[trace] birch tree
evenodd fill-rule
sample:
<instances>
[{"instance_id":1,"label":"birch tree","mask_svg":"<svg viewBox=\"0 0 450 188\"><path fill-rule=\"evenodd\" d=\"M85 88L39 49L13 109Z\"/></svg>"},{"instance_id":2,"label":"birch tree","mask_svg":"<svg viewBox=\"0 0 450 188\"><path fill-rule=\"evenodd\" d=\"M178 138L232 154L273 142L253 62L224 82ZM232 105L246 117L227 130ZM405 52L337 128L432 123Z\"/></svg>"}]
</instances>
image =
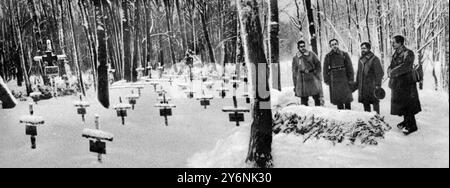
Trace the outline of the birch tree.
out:
<instances>
[{"instance_id":1,"label":"birch tree","mask_svg":"<svg viewBox=\"0 0 450 188\"><path fill-rule=\"evenodd\" d=\"M268 26L270 27L268 28L269 34L269 62L271 65L272 83L272 87L277 90L281 91L281 77L280 73L279 50L279 31L280 29L278 9L278 1L276 0L269 0L269 18L270 18Z\"/></svg>"},{"instance_id":2,"label":"birch tree","mask_svg":"<svg viewBox=\"0 0 450 188\"><path fill-rule=\"evenodd\" d=\"M259 16L258 5L257 0L238 0L237 4L241 28L241 35L244 48L246 63L249 68L252 86L252 93L254 98L254 102L252 105L252 115L251 134L247 159L247 161L256 167L263 168L273 167L271 151L272 139L272 112L271 108L270 95L268 68L268 63L264 51L263 38L261 24Z\"/></svg>"}]
</instances>

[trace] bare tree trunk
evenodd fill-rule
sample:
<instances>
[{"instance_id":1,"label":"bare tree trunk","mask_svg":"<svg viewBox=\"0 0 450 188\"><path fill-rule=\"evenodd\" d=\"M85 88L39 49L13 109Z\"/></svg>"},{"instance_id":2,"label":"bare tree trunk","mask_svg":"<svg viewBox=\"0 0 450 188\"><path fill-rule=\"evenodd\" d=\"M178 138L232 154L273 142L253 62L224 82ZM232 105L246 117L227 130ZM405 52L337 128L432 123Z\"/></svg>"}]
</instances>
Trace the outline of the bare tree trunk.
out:
<instances>
[{"instance_id":1,"label":"bare tree trunk","mask_svg":"<svg viewBox=\"0 0 450 188\"><path fill-rule=\"evenodd\" d=\"M386 52L389 52L385 55L387 56L391 56L392 55L391 48L390 41L393 36L393 27L394 15L392 14L390 0L387 0L386 6L388 13L385 15L389 18L391 18L392 19L387 19L386 30L387 30L386 34L388 35L386 38L385 44L386 46Z\"/></svg>"},{"instance_id":2,"label":"bare tree trunk","mask_svg":"<svg viewBox=\"0 0 450 188\"><path fill-rule=\"evenodd\" d=\"M444 55L444 59L445 61L441 64L443 64L442 73L442 78L444 87L450 95L449 88L450 88L449 85L449 32L450 32L448 24L445 24L444 39L445 39L443 49L444 47L445 52ZM445 11L444 16L444 23L448 23L449 21L449 2L447 1L445 6L447 11Z\"/></svg>"},{"instance_id":3,"label":"bare tree trunk","mask_svg":"<svg viewBox=\"0 0 450 188\"><path fill-rule=\"evenodd\" d=\"M78 56L78 47L76 38L75 33L75 29L74 18L72 10L73 8L71 2L71 0L68 0L68 6L70 18L71 32L73 47L72 51L73 55L73 60L76 65L77 69L78 75L79 86L81 90L83 95L86 96L86 93L84 84L83 80L82 71L79 61Z\"/></svg>"},{"instance_id":4,"label":"bare tree trunk","mask_svg":"<svg viewBox=\"0 0 450 188\"><path fill-rule=\"evenodd\" d=\"M252 92L255 98L252 107L252 113L253 119L251 131L251 136L249 146L249 150L247 158L247 162L252 163L255 167L264 168L269 168L273 166L271 153L272 137L272 114L270 98L270 90L268 77L267 62L264 51L263 44L264 43L259 15L258 11L257 0L240 0L237 4L242 30L242 40L244 43L244 48L247 62L251 75L253 87Z\"/></svg>"},{"instance_id":5,"label":"bare tree trunk","mask_svg":"<svg viewBox=\"0 0 450 188\"><path fill-rule=\"evenodd\" d=\"M280 71L279 48L279 33L280 29L279 18L278 1L276 0L269 0L269 16L270 18L268 26L269 34L269 62L271 65L272 83L272 87L280 91L282 90L281 85Z\"/></svg>"},{"instance_id":6,"label":"bare tree trunk","mask_svg":"<svg viewBox=\"0 0 450 188\"><path fill-rule=\"evenodd\" d=\"M62 53L65 54L65 41L64 32L63 21L64 13L62 7L62 0L57 0L57 3L56 3L54 8L56 8L58 13L60 13L56 15L57 28L58 32L59 43L61 50Z\"/></svg>"},{"instance_id":7,"label":"bare tree trunk","mask_svg":"<svg viewBox=\"0 0 450 188\"><path fill-rule=\"evenodd\" d=\"M308 21L309 25L310 41L312 48L313 52L316 54L318 54L317 41L316 31L315 26L314 17L313 13L312 4L311 0L304 0L307 12Z\"/></svg>"},{"instance_id":8,"label":"bare tree trunk","mask_svg":"<svg viewBox=\"0 0 450 188\"><path fill-rule=\"evenodd\" d=\"M197 53L197 42L196 29L195 25L196 13L197 6L196 4L196 0L192 0L192 7L193 5L192 9L193 11L191 16L192 20L192 35L194 50L195 53Z\"/></svg>"},{"instance_id":9,"label":"bare tree trunk","mask_svg":"<svg viewBox=\"0 0 450 188\"><path fill-rule=\"evenodd\" d=\"M355 19L358 35L358 40L359 38L358 42L361 43L362 41L361 32L360 32L361 30L359 20L359 16L358 12L357 1L354 2L355 15L356 15Z\"/></svg>"},{"instance_id":10,"label":"bare tree trunk","mask_svg":"<svg viewBox=\"0 0 450 188\"><path fill-rule=\"evenodd\" d=\"M109 97L109 90L108 67L107 62L108 57L107 48L107 41L108 39L106 35L106 24L105 19L104 6L109 4L104 0L95 0L94 3L96 10L97 32L98 50L97 48L98 54L99 66L97 70L98 72L98 85L97 96L99 100L103 107L109 108L110 104Z\"/></svg>"},{"instance_id":11,"label":"bare tree trunk","mask_svg":"<svg viewBox=\"0 0 450 188\"><path fill-rule=\"evenodd\" d=\"M169 44L170 54L172 61L172 65L170 66L173 66L175 72L177 72L176 59L176 58L173 46L173 34L171 26L172 26L171 15L172 11L171 10L171 5L169 0L164 0L164 4L165 8L166 18L167 30L169 37Z\"/></svg>"},{"instance_id":12,"label":"bare tree trunk","mask_svg":"<svg viewBox=\"0 0 450 188\"><path fill-rule=\"evenodd\" d=\"M402 6L402 15L401 19L402 19L401 23L402 29L401 28L402 34L403 36L407 37L407 14L406 16L407 10L407 2L405 1L400 1L403 2L401 8Z\"/></svg>"},{"instance_id":13,"label":"bare tree trunk","mask_svg":"<svg viewBox=\"0 0 450 188\"><path fill-rule=\"evenodd\" d=\"M326 23L327 16L327 12L326 9L327 11L326 7L325 0L322 0L323 10L323 16ZM325 28L324 27L325 31L325 38L329 38L328 26L327 28L326 25L327 24L323 24ZM324 41L327 42L329 41ZM327 0L326 2L328 2ZM325 46L327 46L326 44ZM323 51L325 51L324 49Z\"/></svg>"},{"instance_id":14,"label":"bare tree trunk","mask_svg":"<svg viewBox=\"0 0 450 188\"><path fill-rule=\"evenodd\" d=\"M216 38L220 39L218 41L220 46L219 51L218 61L223 67L223 71L224 69L223 75L225 76L225 70L226 64L225 57L225 49L226 41L223 41L224 37L224 33L225 27L224 29L223 14L223 7L224 5L223 0L218 0L218 12L219 26L218 33L217 31L218 37Z\"/></svg>"},{"instance_id":15,"label":"bare tree trunk","mask_svg":"<svg viewBox=\"0 0 450 188\"><path fill-rule=\"evenodd\" d=\"M184 35L185 31L185 27L183 27L184 23L182 17L183 17L183 13L180 8L180 5L179 0L175 0L175 5L177 10L179 26L181 39L182 39L182 46L183 52L187 52L186 51L187 44L186 39Z\"/></svg>"},{"instance_id":16,"label":"bare tree trunk","mask_svg":"<svg viewBox=\"0 0 450 188\"><path fill-rule=\"evenodd\" d=\"M35 22L35 26L34 26L38 32L36 33L38 44L37 48L41 51L46 51L44 50L43 49L43 44L44 44L42 40L42 33L40 27L40 16L39 14L34 0L27 0L30 8L31 8L31 12L33 17L33 21Z\"/></svg>"},{"instance_id":17,"label":"bare tree trunk","mask_svg":"<svg viewBox=\"0 0 450 188\"><path fill-rule=\"evenodd\" d=\"M26 63L25 58L24 47L23 42L22 31L19 24L19 17L20 13L19 6L16 6L16 10L15 13L17 14L13 14L13 21L16 32L17 33L19 53L20 59L20 67L23 75L22 75L25 82L26 91L28 95L32 92L31 84L29 79L28 72L26 68ZM16 80L19 80L19 76L18 74L18 79ZM17 16L17 19L14 18Z\"/></svg>"},{"instance_id":18,"label":"bare tree trunk","mask_svg":"<svg viewBox=\"0 0 450 188\"><path fill-rule=\"evenodd\" d=\"M98 63L97 48L95 40L96 36L93 35L92 29L97 29L95 28L90 28L92 24L90 22L89 15L90 3L86 2L88 0L79 0L78 3L82 17L83 22L83 26L88 43L88 48L90 52L90 56L92 69L92 73L94 85L94 88L97 89L97 67Z\"/></svg>"},{"instance_id":19,"label":"bare tree trunk","mask_svg":"<svg viewBox=\"0 0 450 188\"><path fill-rule=\"evenodd\" d=\"M132 50L133 44L132 36L133 30L131 20L131 15L128 3L127 1L123 1L122 7L124 12L124 18L125 20L123 24L123 38L124 58L124 77L126 81L131 82L132 80L133 69L132 71L133 64L132 57L134 55Z\"/></svg>"},{"instance_id":20,"label":"bare tree trunk","mask_svg":"<svg viewBox=\"0 0 450 188\"><path fill-rule=\"evenodd\" d=\"M319 58L320 59L321 59L323 51L322 34L322 23L320 3L319 0L316 0L317 8L317 13L318 29L317 27L316 31L318 34L318 43L319 51L318 49L319 54L317 54Z\"/></svg>"},{"instance_id":21,"label":"bare tree trunk","mask_svg":"<svg viewBox=\"0 0 450 188\"><path fill-rule=\"evenodd\" d=\"M1 44L0 50L1 68L0 66L1 71L1 75L4 79L6 81L8 80L9 74L7 70L7 66L5 62L5 55L7 50L6 34L5 22L0 22L1 31L2 36L0 44Z\"/></svg>"},{"instance_id":22,"label":"bare tree trunk","mask_svg":"<svg viewBox=\"0 0 450 188\"><path fill-rule=\"evenodd\" d=\"M245 68L246 64L245 66L244 50L242 42L241 32L241 28L240 23L241 22L237 21L237 28L236 51L236 58L235 62L237 63L236 68L236 73L239 81L241 78L241 67L244 68ZM236 1L237 3L237 0Z\"/></svg>"},{"instance_id":23,"label":"bare tree trunk","mask_svg":"<svg viewBox=\"0 0 450 188\"><path fill-rule=\"evenodd\" d=\"M366 28L368 37L368 42L371 43L372 43L371 39L370 28L369 21L370 5L370 1L368 0L366 0L366 5L364 5L365 15Z\"/></svg>"},{"instance_id":24,"label":"bare tree trunk","mask_svg":"<svg viewBox=\"0 0 450 188\"><path fill-rule=\"evenodd\" d=\"M142 29L143 34L142 34L144 39L145 37L145 41L143 41L142 56L143 67L145 71L144 70L144 75L148 75L148 69L146 69L147 65L147 64L149 61L149 56L150 56L148 52L149 52L150 44L149 46L150 36L149 38L150 29L149 22L151 22L150 14L149 13L150 7L148 7L148 1L143 0L143 8L144 14L143 12L144 17L143 24L143 31Z\"/></svg>"},{"instance_id":25,"label":"bare tree trunk","mask_svg":"<svg viewBox=\"0 0 450 188\"><path fill-rule=\"evenodd\" d=\"M350 48L349 46L350 49L349 50L352 55L353 53L353 42L351 40L352 36L351 35L351 11L350 6L351 8L350 0L346 0L347 14L348 20L349 40L350 46L349 44Z\"/></svg>"},{"instance_id":26,"label":"bare tree trunk","mask_svg":"<svg viewBox=\"0 0 450 188\"><path fill-rule=\"evenodd\" d=\"M140 0L136 0L135 3L135 20L136 18L135 25L135 33L134 52L134 59L132 71L133 74L132 79L133 82L137 82L138 80L138 74L136 69L140 67L143 67L141 61L141 43L142 39L141 30L141 18L140 13L141 15L141 4Z\"/></svg>"},{"instance_id":27,"label":"bare tree trunk","mask_svg":"<svg viewBox=\"0 0 450 188\"><path fill-rule=\"evenodd\" d=\"M291 19L291 22L294 26L299 31L300 39L300 40L304 40L303 27L303 23L302 19L303 20L300 16L300 7L298 1L298 0L293 1L295 2L296 10L296 19Z\"/></svg>"},{"instance_id":28,"label":"bare tree trunk","mask_svg":"<svg viewBox=\"0 0 450 188\"><path fill-rule=\"evenodd\" d=\"M121 2L117 2L118 8L117 13L119 17L118 24L119 22L119 45L121 53L121 61L122 65L121 69L122 71L121 78L127 80L127 69L125 68L127 63L125 59L125 47L124 24L123 19L128 17L125 17L127 16L122 14L119 12L123 10L123 3ZM130 80L131 80L130 76L129 79Z\"/></svg>"},{"instance_id":29,"label":"bare tree trunk","mask_svg":"<svg viewBox=\"0 0 450 188\"><path fill-rule=\"evenodd\" d=\"M123 68L122 70L123 64L122 58L123 56L122 52L123 42L122 44L123 39L121 37L121 33L124 31L120 29L120 23L122 19L120 15L118 14L117 13L118 2L114 2L109 5L111 6L106 6L109 20L107 26L107 30L109 30L111 34L110 33L111 38L110 45L112 52L109 54L113 56L114 61L111 65L111 68L115 69L114 80L119 80L124 79L123 76Z\"/></svg>"},{"instance_id":30,"label":"bare tree trunk","mask_svg":"<svg viewBox=\"0 0 450 188\"><path fill-rule=\"evenodd\" d=\"M198 4L197 5L197 10L199 11L202 27L205 39L206 45L206 46L208 49L209 53L210 63L212 63L214 71L215 69L216 71L216 61L214 53L214 49L213 49L211 41L209 32L207 27L206 10L206 4L205 0L200 0Z\"/></svg>"},{"instance_id":31,"label":"bare tree trunk","mask_svg":"<svg viewBox=\"0 0 450 188\"><path fill-rule=\"evenodd\" d=\"M382 14L383 10L382 9L381 0L376 0L377 10L377 26L378 36L379 48L381 56L381 62L383 67L384 67L385 53L384 48L384 44L383 26L383 19Z\"/></svg>"}]
</instances>

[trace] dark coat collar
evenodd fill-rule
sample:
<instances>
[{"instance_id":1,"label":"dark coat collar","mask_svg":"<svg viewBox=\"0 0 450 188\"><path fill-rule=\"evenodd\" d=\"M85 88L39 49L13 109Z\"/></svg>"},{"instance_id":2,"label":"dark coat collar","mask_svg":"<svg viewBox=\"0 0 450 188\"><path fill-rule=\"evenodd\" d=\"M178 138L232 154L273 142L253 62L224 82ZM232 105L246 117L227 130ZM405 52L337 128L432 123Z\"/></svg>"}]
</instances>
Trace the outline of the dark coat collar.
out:
<instances>
[{"instance_id":1,"label":"dark coat collar","mask_svg":"<svg viewBox=\"0 0 450 188\"><path fill-rule=\"evenodd\" d=\"M305 53L299 52L295 55L299 58L304 57L309 57L311 54L311 52L307 50Z\"/></svg>"},{"instance_id":2,"label":"dark coat collar","mask_svg":"<svg viewBox=\"0 0 450 188\"><path fill-rule=\"evenodd\" d=\"M405 51L409 50L404 46L402 46L397 49L396 50L394 54L394 58L395 57L402 55Z\"/></svg>"},{"instance_id":3,"label":"dark coat collar","mask_svg":"<svg viewBox=\"0 0 450 188\"><path fill-rule=\"evenodd\" d=\"M360 61L362 61L362 63L365 63L371 59L375 56L373 52L370 51L369 53L365 55L360 57Z\"/></svg>"},{"instance_id":4,"label":"dark coat collar","mask_svg":"<svg viewBox=\"0 0 450 188\"><path fill-rule=\"evenodd\" d=\"M334 55L335 54L339 55L344 56L344 52L339 49L337 51L331 50L332 51L328 54L330 55Z\"/></svg>"}]
</instances>

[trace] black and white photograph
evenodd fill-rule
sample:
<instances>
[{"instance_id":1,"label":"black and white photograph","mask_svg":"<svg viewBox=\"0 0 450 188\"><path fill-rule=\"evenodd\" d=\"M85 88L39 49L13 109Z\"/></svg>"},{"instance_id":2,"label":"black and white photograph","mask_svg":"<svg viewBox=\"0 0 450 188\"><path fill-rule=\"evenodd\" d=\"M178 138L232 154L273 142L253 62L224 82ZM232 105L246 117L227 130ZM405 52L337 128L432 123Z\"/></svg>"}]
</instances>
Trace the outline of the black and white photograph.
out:
<instances>
[{"instance_id":1,"label":"black and white photograph","mask_svg":"<svg viewBox=\"0 0 450 188\"><path fill-rule=\"evenodd\" d=\"M449 0L0 0L0 168L95 168L236 169L372 168L449 168ZM238 179L234 175L219 177L189 175L184 172L173 177L173 182L209 184L215 180ZM245 173L238 181L258 180L268 182L277 179L275 175L260 173L261 177Z\"/></svg>"}]
</instances>

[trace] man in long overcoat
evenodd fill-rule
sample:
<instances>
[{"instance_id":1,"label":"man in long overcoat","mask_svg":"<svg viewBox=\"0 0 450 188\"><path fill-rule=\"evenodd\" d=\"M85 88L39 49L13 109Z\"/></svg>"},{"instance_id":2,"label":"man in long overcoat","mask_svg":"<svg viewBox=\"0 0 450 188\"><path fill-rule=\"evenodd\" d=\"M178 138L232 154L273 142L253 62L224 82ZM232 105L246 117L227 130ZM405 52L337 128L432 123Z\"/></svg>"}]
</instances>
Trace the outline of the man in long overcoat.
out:
<instances>
[{"instance_id":1,"label":"man in long overcoat","mask_svg":"<svg viewBox=\"0 0 450 188\"><path fill-rule=\"evenodd\" d=\"M293 59L292 64L293 78L295 95L301 98L302 105L308 106L309 97L313 97L316 106L321 106L322 104L321 100L323 96L322 83L322 69L321 64L316 54L306 49L306 41L299 41L297 44L299 51Z\"/></svg>"},{"instance_id":2,"label":"man in long overcoat","mask_svg":"<svg viewBox=\"0 0 450 188\"><path fill-rule=\"evenodd\" d=\"M380 59L371 51L371 44L366 42L361 44L361 56L359 59L357 75L356 80L356 84L358 92L358 101L364 105L364 110L371 113L371 105L373 105L373 110L380 114L380 101L375 96L375 90L381 87L382 81L384 74Z\"/></svg>"},{"instance_id":3,"label":"man in long overcoat","mask_svg":"<svg viewBox=\"0 0 450 188\"><path fill-rule=\"evenodd\" d=\"M323 74L324 82L329 86L330 92L330 99L332 104L337 105L338 109L342 109L351 110L351 103L353 100L351 85L354 84L354 71L352 63L349 54L340 50L339 47L339 42L337 39L333 39L328 43L332 49L332 51L326 55L323 68Z\"/></svg>"},{"instance_id":4,"label":"man in long overcoat","mask_svg":"<svg viewBox=\"0 0 450 188\"><path fill-rule=\"evenodd\" d=\"M415 56L413 51L406 48L404 44L406 39L402 36L395 36L392 40L392 45L395 50L388 72L390 78L389 85L392 91L391 106L391 114L405 117L404 121L397 125L406 136L418 130L415 115L422 111L417 88L417 84L413 77L414 75L413 68Z\"/></svg>"}]
</instances>

